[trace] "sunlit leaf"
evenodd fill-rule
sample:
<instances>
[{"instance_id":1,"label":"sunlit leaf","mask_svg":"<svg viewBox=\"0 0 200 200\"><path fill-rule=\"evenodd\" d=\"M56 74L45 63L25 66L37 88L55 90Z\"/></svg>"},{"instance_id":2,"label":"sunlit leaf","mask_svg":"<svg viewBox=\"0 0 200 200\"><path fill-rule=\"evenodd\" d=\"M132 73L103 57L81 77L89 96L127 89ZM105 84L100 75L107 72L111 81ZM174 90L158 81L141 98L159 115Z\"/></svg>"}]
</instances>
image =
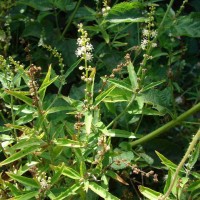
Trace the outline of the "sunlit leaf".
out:
<instances>
[{"instance_id":1,"label":"sunlit leaf","mask_svg":"<svg viewBox=\"0 0 200 200\"><path fill-rule=\"evenodd\" d=\"M106 175L111 177L112 178L125 185L130 185L116 173L110 170L106 172Z\"/></svg>"},{"instance_id":2,"label":"sunlit leaf","mask_svg":"<svg viewBox=\"0 0 200 200\"><path fill-rule=\"evenodd\" d=\"M27 155L32 153L38 149L40 147L36 145L33 146L31 146L20 151L11 155L11 156L7 158L3 161L0 163L0 166L2 166L13 162L21 158L22 158Z\"/></svg>"},{"instance_id":3,"label":"sunlit leaf","mask_svg":"<svg viewBox=\"0 0 200 200\"><path fill-rule=\"evenodd\" d=\"M129 138L136 138L134 134L134 133L128 131L117 129L108 129L110 130L103 129L102 131L106 136L113 137Z\"/></svg>"},{"instance_id":4,"label":"sunlit leaf","mask_svg":"<svg viewBox=\"0 0 200 200\"><path fill-rule=\"evenodd\" d=\"M53 83L58 77L59 76L57 76L50 80L51 72L51 65L50 65L47 73L38 91L39 94L42 101L44 98L47 87Z\"/></svg>"},{"instance_id":5,"label":"sunlit leaf","mask_svg":"<svg viewBox=\"0 0 200 200\"><path fill-rule=\"evenodd\" d=\"M31 178L23 177L25 176L20 176L15 174L9 173L7 173L9 177L10 176L13 180L15 180L24 185L36 188L40 188L40 186L39 182L38 182Z\"/></svg>"},{"instance_id":6,"label":"sunlit leaf","mask_svg":"<svg viewBox=\"0 0 200 200\"><path fill-rule=\"evenodd\" d=\"M110 88L104 91L97 96L95 100L94 105L96 106L102 102L110 93L113 89L115 89L116 86L111 86Z\"/></svg>"},{"instance_id":7,"label":"sunlit leaf","mask_svg":"<svg viewBox=\"0 0 200 200\"><path fill-rule=\"evenodd\" d=\"M129 77L131 83L132 89L132 91L134 91L138 88L137 75L134 69L134 67L132 63L133 62L129 62L129 64L127 66Z\"/></svg>"},{"instance_id":8,"label":"sunlit leaf","mask_svg":"<svg viewBox=\"0 0 200 200\"><path fill-rule=\"evenodd\" d=\"M81 177L79 173L75 170L69 167L65 166L64 167L62 166L52 166L52 168L56 171L60 171L62 168L62 173L63 175L68 177L72 179L77 179L78 181Z\"/></svg>"},{"instance_id":9,"label":"sunlit leaf","mask_svg":"<svg viewBox=\"0 0 200 200\"><path fill-rule=\"evenodd\" d=\"M28 200L31 199L39 194L39 191L30 191L32 192L28 192L24 194L17 196L14 197L14 199L13 198L8 200Z\"/></svg>"},{"instance_id":10,"label":"sunlit leaf","mask_svg":"<svg viewBox=\"0 0 200 200\"><path fill-rule=\"evenodd\" d=\"M101 197L107 200L119 200L119 199L110 193L105 189L96 183L94 182L90 182L88 187L94 192L100 196Z\"/></svg>"},{"instance_id":11,"label":"sunlit leaf","mask_svg":"<svg viewBox=\"0 0 200 200\"><path fill-rule=\"evenodd\" d=\"M56 200L61 200L65 199L70 196L73 195L75 195L77 190L80 188L80 184L76 183L78 184L75 184L70 187L66 188L66 190L60 194L60 195L53 199Z\"/></svg>"},{"instance_id":12,"label":"sunlit leaf","mask_svg":"<svg viewBox=\"0 0 200 200\"><path fill-rule=\"evenodd\" d=\"M150 200L158 200L159 198L160 196L161 198L162 194L151 189L143 186L141 185L138 187L140 192L147 198ZM168 200L169 200L169 198L165 199Z\"/></svg>"},{"instance_id":13,"label":"sunlit leaf","mask_svg":"<svg viewBox=\"0 0 200 200\"><path fill-rule=\"evenodd\" d=\"M55 139L54 142L56 145L61 146L77 148L79 148L85 146L78 141L68 139L64 138L57 138L59 139Z\"/></svg>"},{"instance_id":14,"label":"sunlit leaf","mask_svg":"<svg viewBox=\"0 0 200 200\"><path fill-rule=\"evenodd\" d=\"M30 106L34 105L33 104L32 102L33 102L31 98L27 97L28 94L29 96L29 92L16 91L6 90L6 93L11 95L21 100L25 103Z\"/></svg>"}]
</instances>

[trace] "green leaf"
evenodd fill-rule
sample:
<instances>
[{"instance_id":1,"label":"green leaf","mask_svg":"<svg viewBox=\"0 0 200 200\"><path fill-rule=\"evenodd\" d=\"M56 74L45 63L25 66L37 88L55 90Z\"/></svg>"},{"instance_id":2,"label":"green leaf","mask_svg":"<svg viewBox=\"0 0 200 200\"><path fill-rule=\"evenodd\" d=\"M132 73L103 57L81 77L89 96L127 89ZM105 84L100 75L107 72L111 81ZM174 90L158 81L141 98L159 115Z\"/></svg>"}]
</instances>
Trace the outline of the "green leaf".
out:
<instances>
[{"instance_id":1,"label":"green leaf","mask_svg":"<svg viewBox=\"0 0 200 200\"><path fill-rule=\"evenodd\" d=\"M53 199L56 200L60 200L65 199L70 196L75 195L78 193L76 191L80 188L80 184L78 183L76 184L75 184L65 190L65 192L63 192L58 196L55 198Z\"/></svg>"},{"instance_id":2,"label":"green leaf","mask_svg":"<svg viewBox=\"0 0 200 200\"><path fill-rule=\"evenodd\" d=\"M131 81L132 91L135 91L138 87L137 77L136 73L134 69L134 67L131 61L127 66L128 71L129 75L130 83Z\"/></svg>"},{"instance_id":3,"label":"green leaf","mask_svg":"<svg viewBox=\"0 0 200 200\"><path fill-rule=\"evenodd\" d=\"M190 184L192 185L188 185L190 186L186 189L189 191L192 191L199 190L200 186L200 180L198 180L194 181L193 183Z\"/></svg>"},{"instance_id":4,"label":"green leaf","mask_svg":"<svg viewBox=\"0 0 200 200\"><path fill-rule=\"evenodd\" d=\"M24 194L17 196L14 197L14 200L27 200L31 199L39 194L39 191L31 191L33 192L28 192Z\"/></svg>"},{"instance_id":5,"label":"green leaf","mask_svg":"<svg viewBox=\"0 0 200 200\"><path fill-rule=\"evenodd\" d=\"M61 166L56 172L53 176L51 180L51 184L54 185L60 178L60 177L62 174L64 166L64 164L61 165Z\"/></svg>"},{"instance_id":6,"label":"green leaf","mask_svg":"<svg viewBox=\"0 0 200 200\"><path fill-rule=\"evenodd\" d=\"M118 102L129 101L131 98L133 94L134 93L120 88L115 87L117 88L115 88L110 92L108 96L105 97L103 101L106 102L113 104L114 102Z\"/></svg>"},{"instance_id":7,"label":"green leaf","mask_svg":"<svg viewBox=\"0 0 200 200\"><path fill-rule=\"evenodd\" d=\"M94 182L90 182L88 187L94 192L100 196L101 197L107 200L119 200L119 199L110 193L105 189L96 183Z\"/></svg>"},{"instance_id":8,"label":"green leaf","mask_svg":"<svg viewBox=\"0 0 200 200\"><path fill-rule=\"evenodd\" d=\"M132 92L131 85L129 85L129 84L125 82L125 80L110 79L108 79L108 83L109 82L113 84L118 88L124 89Z\"/></svg>"},{"instance_id":9,"label":"green leaf","mask_svg":"<svg viewBox=\"0 0 200 200\"><path fill-rule=\"evenodd\" d=\"M132 151L123 151L116 149L115 149L114 153L118 155L114 156L113 155L113 160L111 160L111 164L112 162L111 166L113 169L118 170L123 169L129 166L131 161L134 159L134 155Z\"/></svg>"},{"instance_id":10,"label":"green leaf","mask_svg":"<svg viewBox=\"0 0 200 200\"><path fill-rule=\"evenodd\" d=\"M4 30L0 30L0 41L5 41L6 39L6 34Z\"/></svg>"},{"instance_id":11,"label":"green leaf","mask_svg":"<svg viewBox=\"0 0 200 200\"><path fill-rule=\"evenodd\" d=\"M104 129L102 130L103 134L105 134L107 136L111 137L115 137L128 138L132 138L130 139L136 138L133 132L126 131L124 130L116 129L112 129L108 130Z\"/></svg>"},{"instance_id":12,"label":"green leaf","mask_svg":"<svg viewBox=\"0 0 200 200\"><path fill-rule=\"evenodd\" d=\"M109 21L111 23L117 23L115 24L124 23L134 23L145 22L146 20L146 18L142 17L130 18L132 17L126 17L128 18L114 19L110 19L106 20Z\"/></svg>"},{"instance_id":13,"label":"green leaf","mask_svg":"<svg viewBox=\"0 0 200 200\"><path fill-rule=\"evenodd\" d=\"M13 152L17 150L26 148L34 146L39 146L42 142L42 140L41 140L36 137L30 137L32 138L28 138L19 140L19 142L12 146L8 149L6 150L9 152Z\"/></svg>"},{"instance_id":14,"label":"green leaf","mask_svg":"<svg viewBox=\"0 0 200 200\"><path fill-rule=\"evenodd\" d=\"M28 115L26 115L21 117L15 121L16 125L20 125L27 124L27 123L32 121L32 120L38 116L31 114Z\"/></svg>"},{"instance_id":15,"label":"green leaf","mask_svg":"<svg viewBox=\"0 0 200 200\"><path fill-rule=\"evenodd\" d=\"M116 173L110 170L106 172L106 175L111 177L112 178L125 185L130 185Z\"/></svg>"},{"instance_id":16,"label":"green leaf","mask_svg":"<svg viewBox=\"0 0 200 200\"><path fill-rule=\"evenodd\" d=\"M185 16L183 16L179 17L173 24L171 28L172 34L175 36L181 36L196 37L200 37L200 12L194 12L189 15Z\"/></svg>"},{"instance_id":17,"label":"green leaf","mask_svg":"<svg viewBox=\"0 0 200 200\"><path fill-rule=\"evenodd\" d=\"M33 102L31 98L30 98L25 95L29 95L29 92L16 91L6 90L6 93L11 95L21 100L27 104L27 105L32 106L33 106L32 102Z\"/></svg>"},{"instance_id":18,"label":"green leaf","mask_svg":"<svg viewBox=\"0 0 200 200\"><path fill-rule=\"evenodd\" d=\"M13 162L29 154L34 152L34 151L38 150L39 146L35 145L30 147L29 147L22 150L16 153L15 153L0 163L0 166L2 166Z\"/></svg>"},{"instance_id":19,"label":"green leaf","mask_svg":"<svg viewBox=\"0 0 200 200\"><path fill-rule=\"evenodd\" d=\"M64 75L65 79L72 73L75 68L79 65L82 60L83 59L80 59L74 63L66 72Z\"/></svg>"},{"instance_id":20,"label":"green leaf","mask_svg":"<svg viewBox=\"0 0 200 200\"><path fill-rule=\"evenodd\" d=\"M155 82L148 84L148 85L143 87L141 92L143 92L155 87L156 86L157 86L165 82L167 80L163 80Z\"/></svg>"},{"instance_id":21,"label":"green leaf","mask_svg":"<svg viewBox=\"0 0 200 200\"><path fill-rule=\"evenodd\" d=\"M12 195L16 196L21 195L21 190L20 192L19 188L16 188L18 187L13 184L9 182L5 182L5 185L10 188L8 189L11 191Z\"/></svg>"},{"instance_id":22,"label":"green leaf","mask_svg":"<svg viewBox=\"0 0 200 200\"><path fill-rule=\"evenodd\" d=\"M68 139L64 138L58 138L60 139L55 139L54 142L56 145L64 147L68 147L77 148L83 147L85 146L78 141Z\"/></svg>"},{"instance_id":23,"label":"green leaf","mask_svg":"<svg viewBox=\"0 0 200 200\"><path fill-rule=\"evenodd\" d=\"M162 194L151 189L140 185L139 187L138 187L140 192L147 198L150 200L158 200L160 196L161 198ZM170 198L165 199L167 200Z\"/></svg>"},{"instance_id":24,"label":"green leaf","mask_svg":"<svg viewBox=\"0 0 200 200\"><path fill-rule=\"evenodd\" d=\"M40 184L38 182L31 178L23 177L25 176L20 176L15 174L9 173L6 174L13 179L14 180L15 180L24 185L36 188L40 188Z\"/></svg>"},{"instance_id":25,"label":"green leaf","mask_svg":"<svg viewBox=\"0 0 200 200\"><path fill-rule=\"evenodd\" d=\"M116 86L111 86L111 87L101 93L97 96L95 100L94 105L95 106L99 105L110 93L110 91L111 93L113 89L114 90Z\"/></svg>"},{"instance_id":26,"label":"green leaf","mask_svg":"<svg viewBox=\"0 0 200 200\"><path fill-rule=\"evenodd\" d=\"M170 169L175 171L177 169L177 165L172 162L166 158L166 157L159 153L160 152L155 151L158 156L164 165L168 167Z\"/></svg>"},{"instance_id":27,"label":"green leaf","mask_svg":"<svg viewBox=\"0 0 200 200\"><path fill-rule=\"evenodd\" d=\"M92 111L86 111L85 114L85 126L86 134L89 135L91 131L92 122L93 116L91 112Z\"/></svg>"},{"instance_id":28,"label":"green leaf","mask_svg":"<svg viewBox=\"0 0 200 200\"><path fill-rule=\"evenodd\" d=\"M41 101L43 101L47 87L55 81L57 81L55 80L59 77L57 76L50 80L51 72L51 65L50 65L47 73L46 76L43 81L42 85L40 87L38 92L40 96Z\"/></svg>"},{"instance_id":29,"label":"green leaf","mask_svg":"<svg viewBox=\"0 0 200 200\"><path fill-rule=\"evenodd\" d=\"M79 173L73 169L69 167L65 166L64 167L62 166L52 166L52 168L56 171L60 171L62 168L62 173L63 175L68 177L72 179L79 180L81 177Z\"/></svg>"},{"instance_id":30,"label":"green leaf","mask_svg":"<svg viewBox=\"0 0 200 200\"><path fill-rule=\"evenodd\" d=\"M172 175L174 174L172 170L168 170L168 173L165 185L163 192L166 193L171 183L172 179Z\"/></svg>"},{"instance_id":31,"label":"green leaf","mask_svg":"<svg viewBox=\"0 0 200 200\"><path fill-rule=\"evenodd\" d=\"M144 22L145 20L146 19L142 17L140 10L143 6L140 2L123 2L115 5L111 8L107 16L106 15L106 20L112 23L120 23L129 22L133 23L138 22Z\"/></svg>"},{"instance_id":32,"label":"green leaf","mask_svg":"<svg viewBox=\"0 0 200 200\"><path fill-rule=\"evenodd\" d=\"M48 2L50 1L42 0L43 1L39 0L33 0L35 1L29 0L20 0L15 3L20 4L21 4L29 6L37 10L44 11L50 10L54 9L51 3Z\"/></svg>"}]
</instances>

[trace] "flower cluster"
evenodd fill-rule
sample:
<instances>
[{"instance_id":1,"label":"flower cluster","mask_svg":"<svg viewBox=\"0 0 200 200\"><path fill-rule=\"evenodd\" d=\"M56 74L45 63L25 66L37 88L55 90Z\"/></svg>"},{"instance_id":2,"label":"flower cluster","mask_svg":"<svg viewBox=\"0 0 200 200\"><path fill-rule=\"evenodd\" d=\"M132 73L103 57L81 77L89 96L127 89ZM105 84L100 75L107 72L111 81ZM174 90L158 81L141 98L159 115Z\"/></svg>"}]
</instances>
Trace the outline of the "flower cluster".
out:
<instances>
[{"instance_id":1,"label":"flower cluster","mask_svg":"<svg viewBox=\"0 0 200 200\"><path fill-rule=\"evenodd\" d=\"M108 5L108 4L107 0L104 0L103 3L102 14L104 17L108 15L109 10L111 9Z\"/></svg>"},{"instance_id":2,"label":"flower cluster","mask_svg":"<svg viewBox=\"0 0 200 200\"><path fill-rule=\"evenodd\" d=\"M77 43L78 47L75 53L77 57L81 57L83 59L87 61L91 61L93 57L92 53L93 47L91 43L90 42L90 38L88 38L88 32L83 29L83 25L81 22L78 26L78 32L82 33L81 34L81 36L77 39Z\"/></svg>"},{"instance_id":3,"label":"flower cluster","mask_svg":"<svg viewBox=\"0 0 200 200\"><path fill-rule=\"evenodd\" d=\"M148 18L147 25L143 31L142 32L143 38L141 42L141 47L143 50L147 50L147 48L151 45L152 48L157 47L157 45L154 41L153 43L154 38L158 37L157 36L157 31L155 30L153 30L154 25L154 21L155 7L153 6L151 7L150 8L150 12L148 14Z\"/></svg>"}]
</instances>

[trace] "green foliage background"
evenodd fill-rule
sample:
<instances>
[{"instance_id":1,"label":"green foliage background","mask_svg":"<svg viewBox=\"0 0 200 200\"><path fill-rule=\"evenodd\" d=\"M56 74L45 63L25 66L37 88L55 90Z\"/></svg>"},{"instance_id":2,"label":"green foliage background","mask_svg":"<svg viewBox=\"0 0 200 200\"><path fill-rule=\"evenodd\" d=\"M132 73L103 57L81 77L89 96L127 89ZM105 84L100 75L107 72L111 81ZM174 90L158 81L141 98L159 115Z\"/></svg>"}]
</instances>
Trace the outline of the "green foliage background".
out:
<instances>
[{"instance_id":1,"label":"green foliage background","mask_svg":"<svg viewBox=\"0 0 200 200\"><path fill-rule=\"evenodd\" d=\"M157 199L168 191L171 181L175 183L171 193L166 199L198 199L199 191L199 144L198 139L192 139L199 127L200 71L200 47L199 43L200 31L200 5L198 0L186 1L138 0L122 1L112 0L108 1L62 0L1 0L0 5L0 138L1 143L0 158L0 199L101 199ZM85 82L81 79L82 73L78 68L85 63L75 55L79 34L76 27L82 23L94 48L93 53L93 59L89 64L94 69L88 77L92 79L91 83ZM173 177L178 166L187 149L189 150L188 156L175 181ZM148 30L157 30L157 37L144 38L143 31L152 23ZM141 49L141 44L144 39L148 39L152 43L156 42L156 48ZM157 129L160 137L153 137L144 141L140 140ZM32 65L42 68L32 78L29 73ZM175 123L179 115L183 116L176 127L167 125L172 119ZM30 89L30 81L37 83L36 90L32 96ZM87 105L87 94L85 88L90 90L92 103ZM107 14L103 15L102 10L107 2L110 8ZM78 121L85 124L77 131L74 127ZM99 139L103 139L103 144L109 147L108 151L98 144ZM189 145L191 140L195 145L192 151ZM83 115L81 119L74 117L80 113ZM150 16L152 6L156 11ZM34 103L36 96L39 100L37 105ZM84 105L89 106L88 111L83 109ZM148 175L149 171L154 171L153 175ZM161 133L159 128L165 126ZM152 56L150 60L145 54ZM154 174L158 175L158 183ZM126 58L128 52L131 58ZM95 110L90 110L92 105ZM97 156L102 151L103 155ZM185 113L185 117L180 114Z\"/></svg>"}]
</instances>

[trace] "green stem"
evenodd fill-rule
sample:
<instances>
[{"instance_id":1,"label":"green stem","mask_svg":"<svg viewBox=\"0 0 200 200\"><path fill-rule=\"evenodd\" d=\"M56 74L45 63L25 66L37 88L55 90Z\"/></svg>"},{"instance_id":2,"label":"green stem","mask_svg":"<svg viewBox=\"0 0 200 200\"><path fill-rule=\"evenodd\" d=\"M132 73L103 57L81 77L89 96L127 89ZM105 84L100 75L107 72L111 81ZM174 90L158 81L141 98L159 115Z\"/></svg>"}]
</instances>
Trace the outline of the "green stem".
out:
<instances>
[{"instance_id":1,"label":"green stem","mask_svg":"<svg viewBox=\"0 0 200 200\"><path fill-rule=\"evenodd\" d=\"M68 22L61 36L62 38L64 36L72 22L73 19L79 7L82 0L79 0L77 3L75 8L73 12L69 18Z\"/></svg>"},{"instance_id":2,"label":"green stem","mask_svg":"<svg viewBox=\"0 0 200 200\"><path fill-rule=\"evenodd\" d=\"M177 168L173 177L173 180L172 180L168 189L166 193L162 196L160 200L165 200L170 194L172 190L177 178L179 173L189 156L191 152L192 152L200 137L200 129L199 129L196 134L193 138L192 141L189 146L183 158L179 164Z\"/></svg>"},{"instance_id":3,"label":"green stem","mask_svg":"<svg viewBox=\"0 0 200 200\"><path fill-rule=\"evenodd\" d=\"M133 147L140 144L144 143L162 134L168 130L175 126L182 121L191 115L199 111L200 109L200 103L198 103L187 111L185 112L175 119L169 122L163 126L154 131L143 137L135 141L131 142L131 146Z\"/></svg>"},{"instance_id":4,"label":"green stem","mask_svg":"<svg viewBox=\"0 0 200 200\"><path fill-rule=\"evenodd\" d=\"M133 94L132 98L129 103L128 103L126 107L123 111L122 113L121 113L113 119L110 123L110 124L107 125L109 126L105 127L108 129L111 125L112 127L113 122L114 123L119 119L126 113L128 109L135 99L136 98L136 94Z\"/></svg>"}]
</instances>

